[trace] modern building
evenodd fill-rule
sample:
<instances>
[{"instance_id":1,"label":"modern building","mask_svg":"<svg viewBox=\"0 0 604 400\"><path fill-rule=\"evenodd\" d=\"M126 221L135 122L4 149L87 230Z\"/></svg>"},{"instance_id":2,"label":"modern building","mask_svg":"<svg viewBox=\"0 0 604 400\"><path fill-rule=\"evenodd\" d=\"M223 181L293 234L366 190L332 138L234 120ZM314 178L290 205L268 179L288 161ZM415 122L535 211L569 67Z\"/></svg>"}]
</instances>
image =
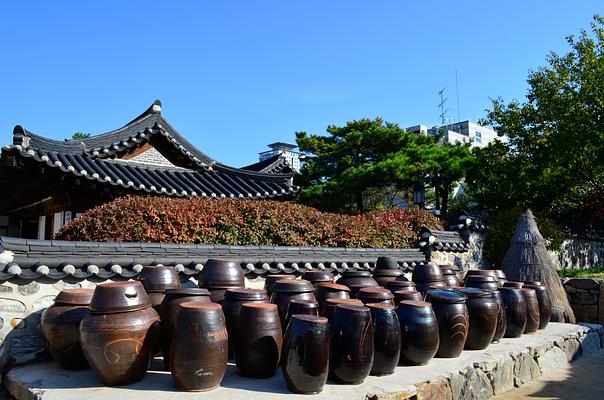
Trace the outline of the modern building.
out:
<instances>
[{"instance_id":1,"label":"modern building","mask_svg":"<svg viewBox=\"0 0 604 400\"><path fill-rule=\"evenodd\" d=\"M443 140L451 144L460 143L470 143L471 147L485 147L490 143L497 139L502 140L506 140L497 136L497 132L491 128L483 126L468 120L430 128L424 125L416 125L405 129L409 132L419 133L429 135L445 134Z\"/></svg>"},{"instance_id":2,"label":"modern building","mask_svg":"<svg viewBox=\"0 0 604 400\"><path fill-rule=\"evenodd\" d=\"M293 184L292 173L269 173L230 167L216 161L195 147L175 130L162 116L160 102L156 100L146 111L119 129L79 140L55 140L34 134L18 125L13 129L13 143L2 148L0 159L0 181L4 190L0 200L0 235L39 239L51 239L65 223L88 209L128 194L176 197L240 198L253 199L293 199L298 189Z\"/></svg>"},{"instance_id":3,"label":"modern building","mask_svg":"<svg viewBox=\"0 0 604 400\"><path fill-rule=\"evenodd\" d=\"M293 151L298 145L284 142L277 142L267 145L272 149L270 150L259 153L259 162L242 168L244 169L265 172L281 172L285 171L297 173L300 171L301 165L301 156L299 152Z\"/></svg>"}]
</instances>

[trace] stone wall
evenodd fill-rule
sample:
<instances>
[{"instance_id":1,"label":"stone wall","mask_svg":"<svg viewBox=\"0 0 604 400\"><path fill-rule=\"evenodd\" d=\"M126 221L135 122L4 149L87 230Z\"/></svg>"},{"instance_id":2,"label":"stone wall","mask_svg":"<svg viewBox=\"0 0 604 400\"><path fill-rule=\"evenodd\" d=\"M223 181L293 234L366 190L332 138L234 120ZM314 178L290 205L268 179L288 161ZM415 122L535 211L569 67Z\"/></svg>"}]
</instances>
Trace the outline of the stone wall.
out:
<instances>
[{"instance_id":1,"label":"stone wall","mask_svg":"<svg viewBox=\"0 0 604 400\"><path fill-rule=\"evenodd\" d=\"M604 279L578 278L569 279L565 277L562 282L570 303L578 322L584 322L604 324Z\"/></svg>"},{"instance_id":2,"label":"stone wall","mask_svg":"<svg viewBox=\"0 0 604 400\"><path fill-rule=\"evenodd\" d=\"M573 238L564 241L562 247L559 251L550 253L558 260L560 269L587 269L599 267L604 267L604 240Z\"/></svg>"},{"instance_id":3,"label":"stone wall","mask_svg":"<svg viewBox=\"0 0 604 400\"><path fill-rule=\"evenodd\" d=\"M475 232L469 232L464 239L466 240L469 245L469 249L466 251L449 251L432 249L431 254L431 260L440 265L448 264L457 266L464 270L471 269L477 269L487 267L483 259L484 234Z\"/></svg>"}]
</instances>

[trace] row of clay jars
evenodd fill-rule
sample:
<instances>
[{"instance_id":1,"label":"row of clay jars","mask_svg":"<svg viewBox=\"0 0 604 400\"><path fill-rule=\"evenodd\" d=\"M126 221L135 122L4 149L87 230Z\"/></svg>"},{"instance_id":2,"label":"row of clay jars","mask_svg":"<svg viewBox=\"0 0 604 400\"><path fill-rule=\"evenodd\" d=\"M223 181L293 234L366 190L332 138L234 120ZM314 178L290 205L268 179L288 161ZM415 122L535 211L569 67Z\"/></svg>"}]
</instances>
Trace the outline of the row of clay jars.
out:
<instances>
[{"instance_id":1,"label":"row of clay jars","mask_svg":"<svg viewBox=\"0 0 604 400\"><path fill-rule=\"evenodd\" d=\"M511 281L504 283L504 287L510 287L519 289L526 288L535 290L539 309L539 329L543 329L546 327L550 320L552 312L552 305L547 288L538 281L533 281L515 282Z\"/></svg>"},{"instance_id":2,"label":"row of clay jars","mask_svg":"<svg viewBox=\"0 0 604 400\"><path fill-rule=\"evenodd\" d=\"M90 365L102 382L109 386L130 384L141 380L145 375L150 363L154 349L158 348L160 335L159 316L151 306L151 302L140 282L136 281L105 283L97 286L90 303L89 314L82 319L80 326L80 335L83 351Z\"/></svg>"}]
</instances>

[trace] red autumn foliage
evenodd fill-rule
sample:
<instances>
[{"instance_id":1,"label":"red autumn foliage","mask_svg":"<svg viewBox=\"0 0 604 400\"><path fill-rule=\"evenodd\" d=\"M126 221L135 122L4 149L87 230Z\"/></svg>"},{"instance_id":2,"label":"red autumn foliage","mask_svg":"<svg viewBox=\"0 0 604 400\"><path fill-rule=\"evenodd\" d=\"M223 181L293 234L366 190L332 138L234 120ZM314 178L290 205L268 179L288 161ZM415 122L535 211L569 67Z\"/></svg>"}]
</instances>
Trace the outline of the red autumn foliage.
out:
<instances>
[{"instance_id":1,"label":"red autumn foliage","mask_svg":"<svg viewBox=\"0 0 604 400\"><path fill-rule=\"evenodd\" d=\"M91 241L122 242L204 243L209 244L300 246L348 247L387 247L402 248L415 245L421 227L442 228L442 223L430 213L416 208L406 210L396 209L371 212L365 215L355 216L322 212L310 207L289 202L265 200L261 201L234 199L187 199L127 196L92 209L65 225L58 234L58 239Z\"/></svg>"}]
</instances>

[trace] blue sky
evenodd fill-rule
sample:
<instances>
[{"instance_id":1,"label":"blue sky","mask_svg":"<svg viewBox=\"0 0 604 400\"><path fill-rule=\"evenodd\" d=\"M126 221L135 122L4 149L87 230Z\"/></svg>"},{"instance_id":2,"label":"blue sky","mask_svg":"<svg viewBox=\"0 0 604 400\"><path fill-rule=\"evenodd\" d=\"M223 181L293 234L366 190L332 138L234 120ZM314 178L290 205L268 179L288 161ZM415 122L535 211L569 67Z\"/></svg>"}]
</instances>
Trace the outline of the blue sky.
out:
<instances>
[{"instance_id":1,"label":"blue sky","mask_svg":"<svg viewBox=\"0 0 604 400\"><path fill-rule=\"evenodd\" d=\"M294 132L325 133L325 126L376 115L405 127L419 123L431 126L438 123L438 91L445 86L450 119L458 119L454 70L458 71L460 119L482 119L490 97L524 98L528 70L544 65L549 51L566 52L565 36L588 28L594 13L604 14L603 1L472 1L462 2L352 1L250 1L39 1L2 2L0 6L0 140L3 145L11 142L13 125L20 124L31 131L60 140L79 130L96 134L120 127L146 109L158 97L163 103L163 114L178 131L215 159L236 167L254 162L269 142L294 140Z\"/></svg>"}]
</instances>

